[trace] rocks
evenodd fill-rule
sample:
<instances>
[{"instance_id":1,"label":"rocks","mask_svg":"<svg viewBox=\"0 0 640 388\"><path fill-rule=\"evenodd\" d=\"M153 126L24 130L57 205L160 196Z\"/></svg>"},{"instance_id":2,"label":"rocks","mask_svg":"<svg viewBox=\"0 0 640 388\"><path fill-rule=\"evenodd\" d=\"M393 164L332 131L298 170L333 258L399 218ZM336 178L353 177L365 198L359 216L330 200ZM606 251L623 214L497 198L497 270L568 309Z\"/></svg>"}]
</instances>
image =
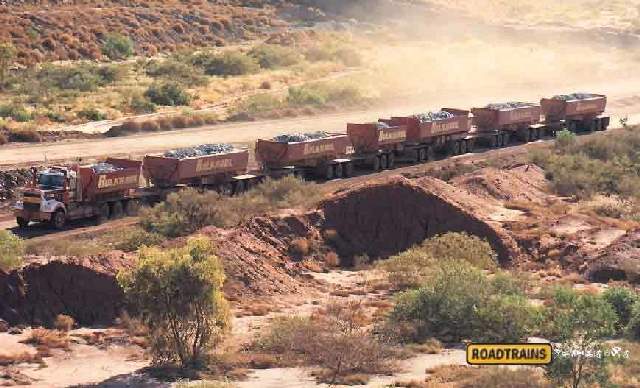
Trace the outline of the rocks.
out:
<instances>
[{"instance_id":1,"label":"rocks","mask_svg":"<svg viewBox=\"0 0 640 388\"><path fill-rule=\"evenodd\" d=\"M98 163L91 166L95 173L99 174L103 174L122 170L122 168L117 167L112 164L106 163Z\"/></svg>"},{"instance_id":2,"label":"rocks","mask_svg":"<svg viewBox=\"0 0 640 388\"><path fill-rule=\"evenodd\" d=\"M494 103L486 105L486 108L496 110L504 110L522 108L535 106L535 104L523 102L508 102L504 103Z\"/></svg>"},{"instance_id":3,"label":"rocks","mask_svg":"<svg viewBox=\"0 0 640 388\"><path fill-rule=\"evenodd\" d=\"M230 152L234 150L233 146L229 144L204 144L193 147L190 147L172 150L165 152L164 156L173 158L182 159L201 156L221 154Z\"/></svg>"},{"instance_id":4,"label":"rocks","mask_svg":"<svg viewBox=\"0 0 640 388\"><path fill-rule=\"evenodd\" d=\"M317 132L308 133L288 134L284 134L276 136L271 140L281 143L294 143L325 138L331 136L327 132L319 131Z\"/></svg>"},{"instance_id":5,"label":"rocks","mask_svg":"<svg viewBox=\"0 0 640 388\"><path fill-rule=\"evenodd\" d=\"M553 97L553 99L566 101L577 100L582 100L596 97L598 96L593 94L587 93L572 93L574 94L562 95L557 95Z\"/></svg>"},{"instance_id":6,"label":"rocks","mask_svg":"<svg viewBox=\"0 0 640 388\"><path fill-rule=\"evenodd\" d=\"M590 281L601 283L606 283L609 281L627 281L631 283L640 284L640 231L629 232L629 233L615 241L587 265L586 276Z\"/></svg>"},{"instance_id":7,"label":"rocks","mask_svg":"<svg viewBox=\"0 0 640 388\"><path fill-rule=\"evenodd\" d=\"M429 112L415 115L414 118L415 117L422 123L437 121L439 121L449 119L454 117L454 115L448 112L444 111L435 111L433 112Z\"/></svg>"},{"instance_id":8,"label":"rocks","mask_svg":"<svg viewBox=\"0 0 640 388\"><path fill-rule=\"evenodd\" d=\"M0 171L0 200L4 200L11 199L15 197L15 189L23 185L31 179L31 172L27 169L18 169L16 170Z\"/></svg>"}]
</instances>

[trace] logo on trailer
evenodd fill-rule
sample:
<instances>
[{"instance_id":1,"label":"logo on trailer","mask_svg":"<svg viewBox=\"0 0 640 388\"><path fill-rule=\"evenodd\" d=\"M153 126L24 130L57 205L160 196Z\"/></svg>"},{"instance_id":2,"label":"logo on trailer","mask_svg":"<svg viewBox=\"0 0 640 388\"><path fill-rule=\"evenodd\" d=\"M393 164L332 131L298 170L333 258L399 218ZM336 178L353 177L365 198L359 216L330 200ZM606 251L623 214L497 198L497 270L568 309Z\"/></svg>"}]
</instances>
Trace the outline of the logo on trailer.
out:
<instances>
[{"instance_id":1,"label":"logo on trailer","mask_svg":"<svg viewBox=\"0 0 640 388\"><path fill-rule=\"evenodd\" d=\"M138 184L138 176L134 175L118 177L110 178L106 175L100 175L98 179L98 183L97 185L98 189L101 189L121 186L131 184Z\"/></svg>"},{"instance_id":2,"label":"logo on trailer","mask_svg":"<svg viewBox=\"0 0 640 388\"><path fill-rule=\"evenodd\" d=\"M391 141L398 140L402 140L406 139L406 131L402 130L403 131L387 131L381 130L379 136L379 142Z\"/></svg>"},{"instance_id":3,"label":"logo on trailer","mask_svg":"<svg viewBox=\"0 0 640 388\"><path fill-rule=\"evenodd\" d=\"M304 154L306 155L323 153L328 152L332 152L335 150L334 145L333 143L325 143L323 144L305 144L304 150Z\"/></svg>"},{"instance_id":4,"label":"logo on trailer","mask_svg":"<svg viewBox=\"0 0 640 388\"><path fill-rule=\"evenodd\" d=\"M223 168L230 168L233 164L231 159L227 158L228 159L198 159L196 166L196 172L210 171Z\"/></svg>"},{"instance_id":5,"label":"logo on trailer","mask_svg":"<svg viewBox=\"0 0 640 388\"><path fill-rule=\"evenodd\" d=\"M594 111L599 109L600 108L600 104L596 102L578 102L576 106L576 112Z\"/></svg>"},{"instance_id":6,"label":"logo on trailer","mask_svg":"<svg viewBox=\"0 0 640 388\"><path fill-rule=\"evenodd\" d=\"M459 128L459 124L456 120L455 122L444 123L440 123L434 122L432 126L432 133L436 134L449 131L458 129Z\"/></svg>"}]
</instances>

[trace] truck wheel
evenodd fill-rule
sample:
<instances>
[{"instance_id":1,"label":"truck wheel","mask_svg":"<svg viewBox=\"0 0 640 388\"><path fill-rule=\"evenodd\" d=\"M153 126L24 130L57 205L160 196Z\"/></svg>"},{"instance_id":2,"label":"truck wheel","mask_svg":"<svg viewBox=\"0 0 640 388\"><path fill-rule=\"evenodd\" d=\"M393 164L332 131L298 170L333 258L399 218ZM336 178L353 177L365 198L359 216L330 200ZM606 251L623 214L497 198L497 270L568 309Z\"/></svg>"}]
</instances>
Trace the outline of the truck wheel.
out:
<instances>
[{"instance_id":1,"label":"truck wheel","mask_svg":"<svg viewBox=\"0 0 640 388\"><path fill-rule=\"evenodd\" d=\"M389 153L387 156L388 162L388 167L389 169L393 169L395 165L395 156L393 153Z\"/></svg>"},{"instance_id":2,"label":"truck wheel","mask_svg":"<svg viewBox=\"0 0 640 388\"><path fill-rule=\"evenodd\" d=\"M233 193L233 187L232 183L225 183L221 185L220 185L218 189L220 194L226 196L231 196Z\"/></svg>"},{"instance_id":3,"label":"truck wheel","mask_svg":"<svg viewBox=\"0 0 640 388\"><path fill-rule=\"evenodd\" d=\"M467 145L466 141L462 140L460 140L459 143L460 143L459 148L460 146L460 154L465 154L469 151L467 149Z\"/></svg>"},{"instance_id":4,"label":"truck wheel","mask_svg":"<svg viewBox=\"0 0 640 388\"><path fill-rule=\"evenodd\" d=\"M418 162L421 163L427 160L428 158L427 151L428 150L424 148L420 148L418 151Z\"/></svg>"},{"instance_id":5,"label":"truck wheel","mask_svg":"<svg viewBox=\"0 0 640 388\"><path fill-rule=\"evenodd\" d=\"M111 215L110 213L112 219L117 219L121 218L124 214L124 212L122 202L118 201L117 201L112 204L111 213Z\"/></svg>"},{"instance_id":6,"label":"truck wheel","mask_svg":"<svg viewBox=\"0 0 640 388\"><path fill-rule=\"evenodd\" d=\"M136 200L130 200L126 203L125 208L125 212L127 216L132 217L137 215L139 210L139 202Z\"/></svg>"},{"instance_id":7,"label":"truck wheel","mask_svg":"<svg viewBox=\"0 0 640 388\"><path fill-rule=\"evenodd\" d=\"M17 223L19 228L24 228L28 227L29 223L29 220L25 219L21 217L17 217L16 220Z\"/></svg>"},{"instance_id":8,"label":"truck wheel","mask_svg":"<svg viewBox=\"0 0 640 388\"><path fill-rule=\"evenodd\" d=\"M66 223L66 216L63 210L57 210L53 215L51 221L51 223L54 228L59 230L64 228L64 227Z\"/></svg>"},{"instance_id":9,"label":"truck wheel","mask_svg":"<svg viewBox=\"0 0 640 388\"><path fill-rule=\"evenodd\" d=\"M375 156L373 159L372 165L372 169L375 173L376 172L380 170L381 162L380 156ZM419 157L418 160L419 162Z\"/></svg>"},{"instance_id":10,"label":"truck wheel","mask_svg":"<svg viewBox=\"0 0 640 388\"><path fill-rule=\"evenodd\" d=\"M353 176L354 168L353 163L349 162L346 162L343 169L343 177L345 178L349 178Z\"/></svg>"},{"instance_id":11,"label":"truck wheel","mask_svg":"<svg viewBox=\"0 0 640 388\"><path fill-rule=\"evenodd\" d=\"M103 223L107 220L108 220L110 215L110 211L108 203L104 203L98 208L97 221L99 224Z\"/></svg>"},{"instance_id":12,"label":"truck wheel","mask_svg":"<svg viewBox=\"0 0 640 388\"><path fill-rule=\"evenodd\" d=\"M433 146L428 146L425 152L426 157L425 158L426 161L431 161L435 160L435 151Z\"/></svg>"},{"instance_id":13,"label":"truck wheel","mask_svg":"<svg viewBox=\"0 0 640 388\"><path fill-rule=\"evenodd\" d=\"M333 165L329 164L326 167L325 176L326 180L332 180L334 177L334 169Z\"/></svg>"},{"instance_id":14,"label":"truck wheel","mask_svg":"<svg viewBox=\"0 0 640 388\"><path fill-rule=\"evenodd\" d=\"M387 170L388 168L388 159L387 155L383 155L380 157L381 163L381 170Z\"/></svg>"},{"instance_id":15,"label":"truck wheel","mask_svg":"<svg viewBox=\"0 0 640 388\"><path fill-rule=\"evenodd\" d=\"M244 180L239 180L235 182L234 193L232 194L236 195L240 194L246 191L246 185Z\"/></svg>"}]
</instances>

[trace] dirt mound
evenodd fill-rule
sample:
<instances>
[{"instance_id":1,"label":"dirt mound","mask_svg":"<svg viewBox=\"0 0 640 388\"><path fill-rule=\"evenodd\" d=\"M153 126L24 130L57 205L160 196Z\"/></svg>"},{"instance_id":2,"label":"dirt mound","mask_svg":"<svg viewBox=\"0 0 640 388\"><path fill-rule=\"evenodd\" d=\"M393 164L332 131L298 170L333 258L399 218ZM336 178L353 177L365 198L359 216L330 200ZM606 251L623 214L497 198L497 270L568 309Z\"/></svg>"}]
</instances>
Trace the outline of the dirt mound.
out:
<instances>
[{"instance_id":1,"label":"dirt mound","mask_svg":"<svg viewBox=\"0 0 640 388\"><path fill-rule=\"evenodd\" d=\"M640 283L640 231L633 231L618 239L612 244L602 251L601 254L589 263L585 274L588 279L595 282L606 283L611 280L616 281L628 281L632 283Z\"/></svg>"},{"instance_id":2,"label":"dirt mound","mask_svg":"<svg viewBox=\"0 0 640 388\"><path fill-rule=\"evenodd\" d=\"M131 265L131 261L124 254L114 254L78 259L53 260L47 263L32 263L19 270L8 273L0 272L0 317L11 324L28 323L50 326L57 315L63 313L74 317L78 323L84 325L111 324L123 306L123 294L115 278L118 271Z\"/></svg>"},{"instance_id":3,"label":"dirt mound","mask_svg":"<svg viewBox=\"0 0 640 388\"><path fill-rule=\"evenodd\" d=\"M546 180L544 170L535 165L528 164L516 166L508 169L485 168L473 173L454 178L451 182L455 186L463 188L480 197L496 199L502 201L523 201L537 203L543 203L548 196L548 181Z\"/></svg>"},{"instance_id":4,"label":"dirt mound","mask_svg":"<svg viewBox=\"0 0 640 388\"><path fill-rule=\"evenodd\" d=\"M341 254L351 256L365 254L371 257L385 257L398 253L431 236L451 231L464 231L487 239L497 253L500 261L505 265L520 256L519 250L514 240L499 226L483 221L486 209L482 208L481 201L474 200L471 195L435 178L424 178L414 182L398 177L374 183L366 184L338 194L321 204L326 219L323 227L335 230L339 237Z\"/></svg>"}]
</instances>

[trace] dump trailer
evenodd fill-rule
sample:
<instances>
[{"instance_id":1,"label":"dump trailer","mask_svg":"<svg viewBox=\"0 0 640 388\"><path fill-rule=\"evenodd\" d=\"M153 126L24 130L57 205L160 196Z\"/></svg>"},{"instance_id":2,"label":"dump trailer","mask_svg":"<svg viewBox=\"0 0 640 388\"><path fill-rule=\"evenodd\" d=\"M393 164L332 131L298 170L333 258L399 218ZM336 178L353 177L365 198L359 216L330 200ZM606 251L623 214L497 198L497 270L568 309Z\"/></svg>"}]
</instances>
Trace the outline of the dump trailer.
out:
<instances>
[{"instance_id":1,"label":"dump trailer","mask_svg":"<svg viewBox=\"0 0 640 388\"><path fill-rule=\"evenodd\" d=\"M353 164L350 158L354 153L354 149L348 136L344 134L318 132L306 134L281 135L269 140L261 139L257 141L255 150L256 158L261 164L266 174L273 177L279 177L285 175L307 176L312 175L330 180L335 178L348 177L353 174Z\"/></svg>"},{"instance_id":2,"label":"dump trailer","mask_svg":"<svg viewBox=\"0 0 640 388\"><path fill-rule=\"evenodd\" d=\"M68 221L97 216L99 220L118 218L124 215L136 215L139 198L136 191L140 184L141 162L132 160L111 158L102 163L87 166L53 167L40 171L32 167L33 178L31 182L20 190L20 199L13 205L17 222L20 227L27 227L30 222L48 222L57 229L63 228Z\"/></svg>"},{"instance_id":3,"label":"dump trailer","mask_svg":"<svg viewBox=\"0 0 640 388\"><path fill-rule=\"evenodd\" d=\"M146 155L143 160L143 174L148 184L160 189L167 189L179 186L209 187L229 195L245 191L261 180L262 176L246 174L249 160L249 151L245 149L237 149L231 146L225 149L211 150L207 153L197 152L185 153L185 150L198 150L208 145L202 145L187 149L173 150L161 155Z\"/></svg>"},{"instance_id":4,"label":"dump trailer","mask_svg":"<svg viewBox=\"0 0 640 388\"><path fill-rule=\"evenodd\" d=\"M382 122L373 123L355 124L351 123L347 124L347 133L354 147L355 155L352 159L358 164L367 166L374 171L382 170L394 167L396 155L404 151L404 146L407 140L407 125L401 125L393 126Z\"/></svg>"},{"instance_id":5,"label":"dump trailer","mask_svg":"<svg viewBox=\"0 0 640 388\"><path fill-rule=\"evenodd\" d=\"M469 136L471 125L469 111L450 108L444 108L437 112L430 113L380 120L392 126L407 126L407 136L404 149L405 155L415 162L419 162L434 159L436 151L447 150L455 155L470 152L473 148L473 138Z\"/></svg>"},{"instance_id":6,"label":"dump trailer","mask_svg":"<svg viewBox=\"0 0 640 388\"><path fill-rule=\"evenodd\" d=\"M545 119L545 124L556 129L567 129L573 132L580 131L595 131L606 130L610 123L610 117L602 115L606 110L607 99L606 95L581 93L573 93L575 94L553 96L552 98L543 98L541 101L542 112Z\"/></svg>"},{"instance_id":7,"label":"dump trailer","mask_svg":"<svg viewBox=\"0 0 640 388\"><path fill-rule=\"evenodd\" d=\"M506 103L490 104L482 108L472 108L473 119L473 123L476 127L478 133L489 133L494 134L494 138L490 138L492 146L506 146L514 135L523 141L527 142L539 139L545 135L545 129L541 122L541 105L530 103L512 102Z\"/></svg>"}]
</instances>

